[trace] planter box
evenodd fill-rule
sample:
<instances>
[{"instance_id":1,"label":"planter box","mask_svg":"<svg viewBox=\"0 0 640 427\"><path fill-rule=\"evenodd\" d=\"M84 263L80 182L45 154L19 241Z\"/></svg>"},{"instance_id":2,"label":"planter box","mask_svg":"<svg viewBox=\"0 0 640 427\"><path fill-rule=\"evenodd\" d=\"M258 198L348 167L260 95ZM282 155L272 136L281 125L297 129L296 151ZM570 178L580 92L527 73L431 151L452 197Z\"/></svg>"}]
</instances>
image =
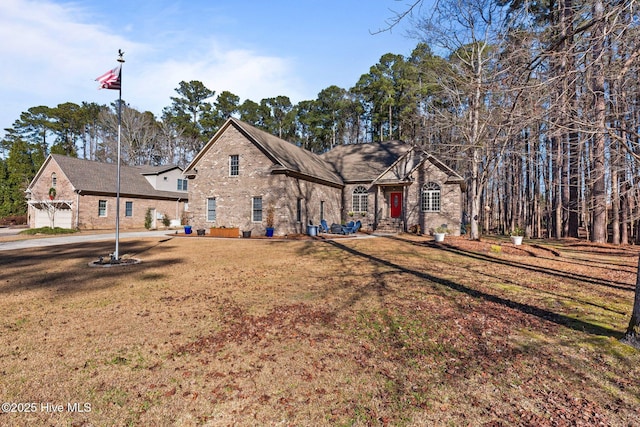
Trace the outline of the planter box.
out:
<instances>
[{"instance_id":1,"label":"planter box","mask_svg":"<svg viewBox=\"0 0 640 427\"><path fill-rule=\"evenodd\" d=\"M240 236L240 232L239 228L210 228L210 236L214 237L237 238Z\"/></svg>"}]
</instances>

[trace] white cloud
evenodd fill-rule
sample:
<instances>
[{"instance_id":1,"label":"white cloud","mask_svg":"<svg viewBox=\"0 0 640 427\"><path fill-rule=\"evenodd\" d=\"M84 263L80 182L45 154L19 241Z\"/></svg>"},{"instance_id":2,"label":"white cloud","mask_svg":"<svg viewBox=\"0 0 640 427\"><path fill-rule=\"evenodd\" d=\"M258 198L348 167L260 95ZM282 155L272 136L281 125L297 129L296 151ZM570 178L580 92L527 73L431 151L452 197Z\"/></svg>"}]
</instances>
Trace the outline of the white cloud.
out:
<instances>
[{"instance_id":1,"label":"white cloud","mask_svg":"<svg viewBox=\"0 0 640 427\"><path fill-rule=\"evenodd\" d=\"M304 98L303 85L295 75L293 61L273 56L261 55L250 49L233 49L234 43L222 43L201 38L195 35L174 38L190 42L179 46L168 46L165 39L157 46L136 41L135 22L126 38L101 25L90 23L103 21L96 13L76 6L39 0L1 0L0 5L0 39L4 40L0 48L5 66L0 68L0 92L4 101L0 105L0 128L9 127L21 112L38 105L54 106L67 101L79 103L84 101L108 104L118 97L116 91L98 91L94 79L114 66L118 49L125 51L125 63L123 69L123 98L134 107L160 114L162 108L168 105L180 81L199 80L217 93L227 90L241 97L259 102L262 98L281 95L289 96L294 103Z\"/></svg>"}]
</instances>

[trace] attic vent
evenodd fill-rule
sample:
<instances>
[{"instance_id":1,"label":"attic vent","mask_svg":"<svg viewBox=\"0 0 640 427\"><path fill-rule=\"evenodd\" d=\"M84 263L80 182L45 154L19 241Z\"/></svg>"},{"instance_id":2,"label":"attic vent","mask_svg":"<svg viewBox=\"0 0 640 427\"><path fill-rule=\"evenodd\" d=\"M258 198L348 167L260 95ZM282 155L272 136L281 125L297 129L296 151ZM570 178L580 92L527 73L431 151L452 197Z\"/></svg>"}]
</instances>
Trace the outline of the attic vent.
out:
<instances>
[{"instance_id":1,"label":"attic vent","mask_svg":"<svg viewBox=\"0 0 640 427\"><path fill-rule=\"evenodd\" d=\"M163 180L166 181L168 180L168 177L164 176L166 177L163 177Z\"/></svg>"}]
</instances>

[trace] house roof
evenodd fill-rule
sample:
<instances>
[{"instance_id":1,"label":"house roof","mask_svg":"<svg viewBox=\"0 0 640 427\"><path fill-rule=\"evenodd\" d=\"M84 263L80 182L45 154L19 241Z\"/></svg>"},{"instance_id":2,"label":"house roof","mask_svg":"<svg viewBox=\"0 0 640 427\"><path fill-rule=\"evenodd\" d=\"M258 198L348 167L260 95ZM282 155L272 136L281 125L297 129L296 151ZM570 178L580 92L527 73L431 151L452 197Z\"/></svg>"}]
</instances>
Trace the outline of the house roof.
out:
<instances>
[{"instance_id":1,"label":"house roof","mask_svg":"<svg viewBox=\"0 0 640 427\"><path fill-rule=\"evenodd\" d=\"M461 182L462 178L457 173L423 150L410 144L397 140L375 143L340 145L321 155L318 155L234 118L230 118L196 156L184 171L185 176L192 172L201 158L229 127L233 126L242 133L273 161L275 165L274 170L301 175L341 186L348 182L371 182L380 178L404 158L410 160L405 174L395 177L400 180L420 163L427 159L450 176L449 182ZM415 155L411 158L406 158L412 151Z\"/></svg>"},{"instance_id":2,"label":"house roof","mask_svg":"<svg viewBox=\"0 0 640 427\"><path fill-rule=\"evenodd\" d=\"M144 175L159 175L166 172L176 169L180 169L181 170L179 166L175 165L164 165L160 166L140 166L140 167L145 169L145 171L141 173Z\"/></svg>"},{"instance_id":3,"label":"house roof","mask_svg":"<svg viewBox=\"0 0 640 427\"><path fill-rule=\"evenodd\" d=\"M184 172L186 174L192 170L205 153L217 140L229 126L234 126L248 138L277 165L276 170L280 169L284 172L290 172L334 184L342 185L342 178L334 171L316 154L301 148L289 142L283 140L269 133L234 118L230 118L198 154L187 167Z\"/></svg>"},{"instance_id":4,"label":"house roof","mask_svg":"<svg viewBox=\"0 0 640 427\"><path fill-rule=\"evenodd\" d=\"M332 166L345 182L370 181L374 180L382 174L398 160L412 149L412 145L399 141L395 140L377 143L357 144L353 144L337 146L329 151L321 155L321 158Z\"/></svg>"},{"instance_id":5,"label":"house roof","mask_svg":"<svg viewBox=\"0 0 640 427\"><path fill-rule=\"evenodd\" d=\"M57 154L51 154L45 162L29 187L36 181L48 162L52 160L57 163L75 190L79 190L83 193L106 194L115 194L117 182L117 165L112 163L105 163L75 158ZM124 195L138 196L150 198L173 199L186 199L188 194L181 192L176 192L155 190L144 175L149 174L156 174L176 168L178 166L162 167L162 168L146 166L130 166L120 165L120 193Z\"/></svg>"}]
</instances>

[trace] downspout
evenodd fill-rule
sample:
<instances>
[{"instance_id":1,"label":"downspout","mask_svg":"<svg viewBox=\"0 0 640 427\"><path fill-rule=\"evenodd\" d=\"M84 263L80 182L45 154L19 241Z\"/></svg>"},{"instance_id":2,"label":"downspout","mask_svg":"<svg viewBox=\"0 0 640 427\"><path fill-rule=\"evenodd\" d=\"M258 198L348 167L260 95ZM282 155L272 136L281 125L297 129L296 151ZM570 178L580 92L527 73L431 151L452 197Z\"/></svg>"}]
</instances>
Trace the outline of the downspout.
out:
<instances>
[{"instance_id":1,"label":"downspout","mask_svg":"<svg viewBox=\"0 0 640 427\"><path fill-rule=\"evenodd\" d=\"M80 194L82 190L79 189L75 191L76 193L76 207L75 224L75 228L78 229L79 229L79 222L80 204L79 202Z\"/></svg>"}]
</instances>

